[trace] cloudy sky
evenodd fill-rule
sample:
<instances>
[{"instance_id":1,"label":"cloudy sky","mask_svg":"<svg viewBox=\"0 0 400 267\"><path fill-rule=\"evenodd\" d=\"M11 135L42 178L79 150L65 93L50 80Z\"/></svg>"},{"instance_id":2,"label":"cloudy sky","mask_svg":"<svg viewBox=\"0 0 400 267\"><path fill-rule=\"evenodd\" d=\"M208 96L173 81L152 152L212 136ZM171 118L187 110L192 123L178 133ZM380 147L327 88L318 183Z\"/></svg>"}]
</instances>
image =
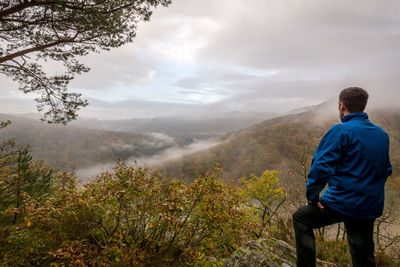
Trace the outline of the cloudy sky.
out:
<instances>
[{"instance_id":1,"label":"cloudy sky","mask_svg":"<svg viewBox=\"0 0 400 267\"><path fill-rule=\"evenodd\" d=\"M88 56L81 59L91 67L91 71L76 78L70 85L71 91L81 92L91 105L81 111L80 115L107 119L195 114L211 114L233 111L283 112L303 106L316 104L336 96L342 88L355 85L364 87L371 93L371 101L394 104L400 96L400 91L397 86L400 81L400 1L392 0L379 1L359 0L192 0L174 0L170 8L156 8L150 22L140 23L134 43L110 51ZM23 113L33 111L35 105L31 98L15 90L15 85L0 75L0 112Z\"/></svg>"}]
</instances>

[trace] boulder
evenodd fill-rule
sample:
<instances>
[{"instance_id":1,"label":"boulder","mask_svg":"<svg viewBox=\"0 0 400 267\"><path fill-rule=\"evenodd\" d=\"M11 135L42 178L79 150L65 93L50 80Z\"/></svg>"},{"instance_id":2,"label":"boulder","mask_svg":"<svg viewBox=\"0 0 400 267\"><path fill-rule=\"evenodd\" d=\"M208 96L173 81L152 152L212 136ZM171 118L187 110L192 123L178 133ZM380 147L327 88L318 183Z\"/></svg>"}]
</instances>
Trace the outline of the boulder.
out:
<instances>
[{"instance_id":1,"label":"boulder","mask_svg":"<svg viewBox=\"0 0 400 267\"><path fill-rule=\"evenodd\" d=\"M238 249L228 258L223 260L224 266L229 267L292 267L296 267L296 249L284 241L271 238L266 239L253 240L248 242L243 246ZM322 261L317 258L317 266L322 267L337 267L337 265L332 263Z\"/></svg>"}]
</instances>

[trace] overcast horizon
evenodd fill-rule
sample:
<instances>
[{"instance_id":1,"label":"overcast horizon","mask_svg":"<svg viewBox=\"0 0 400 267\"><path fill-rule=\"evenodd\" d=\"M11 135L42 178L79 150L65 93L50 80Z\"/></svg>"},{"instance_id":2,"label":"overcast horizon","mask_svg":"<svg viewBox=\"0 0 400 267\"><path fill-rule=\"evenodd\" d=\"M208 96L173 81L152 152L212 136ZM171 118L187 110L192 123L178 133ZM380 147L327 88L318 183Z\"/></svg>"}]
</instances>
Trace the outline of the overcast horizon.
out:
<instances>
[{"instance_id":1,"label":"overcast horizon","mask_svg":"<svg viewBox=\"0 0 400 267\"><path fill-rule=\"evenodd\" d=\"M81 116L102 119L120 119L186 115L208 115L236 111L271 112L280 113L306 106L315 105L337 96L341 89L351 86L363 86L371 95L370 102L393 106L400 96L398 67L400 60L400 12L400 1L376 1L364 0L348 1L306 0L302 1L276 0L259 1L253 0L174 0L169 8L160 7L155 10L150 21L138 24L137 36L132 44L84 57L80 60L92 68L90 72L76 77L69 86L70 91L82 93L89 101L89 106L78 112ZM34 96L24 94L16 89L17 85L2 75L0 79L0 113L26 113L35 112Z\"/></svg>"}]
</instances>

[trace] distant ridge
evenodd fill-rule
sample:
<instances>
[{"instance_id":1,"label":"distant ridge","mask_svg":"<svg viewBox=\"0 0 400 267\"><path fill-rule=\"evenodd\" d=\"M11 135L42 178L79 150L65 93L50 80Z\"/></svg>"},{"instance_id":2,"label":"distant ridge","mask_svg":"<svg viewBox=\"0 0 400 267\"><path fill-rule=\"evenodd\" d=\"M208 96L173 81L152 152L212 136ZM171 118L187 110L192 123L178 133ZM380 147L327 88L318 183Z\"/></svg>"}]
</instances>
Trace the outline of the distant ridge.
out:
<instances>
[{"instance_id":1,"label":"distant ridge","mask_svg":"<svg viewBox=\"0 0 400 267\"><path fill-rule=\"evenodd\" d=\"M292 179L287 174L291 166L302 158L305 150L307 159L311 158L321 138L331 126L340 122L338 113L335 109L336 105L330 101L306 108L302 112L286 115L261 122L250 127L229 133L219 138L224 143L203 152L190 155L177 160L168 162L159 167L161 173L169 176L182 177L189 181L198 176L204 175L210 168L216 164L223 168L226 177L231 177L235 180L243 176L260 175L267 169L281 171L281 176L285 179ZM395 176L400 174L400 109L393 108L391 109L377 108L367 111L372 122L382 127L389 134L391 143L391 157Z\"/></svg>"}]
</instances>

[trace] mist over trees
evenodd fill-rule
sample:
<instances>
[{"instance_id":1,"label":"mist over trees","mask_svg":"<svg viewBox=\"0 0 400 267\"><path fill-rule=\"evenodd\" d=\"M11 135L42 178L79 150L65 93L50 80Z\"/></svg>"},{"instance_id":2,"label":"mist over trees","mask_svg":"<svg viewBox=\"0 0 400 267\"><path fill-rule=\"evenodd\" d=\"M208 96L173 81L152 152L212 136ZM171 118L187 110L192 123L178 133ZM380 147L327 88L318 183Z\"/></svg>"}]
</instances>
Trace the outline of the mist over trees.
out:
<instances>
[{"instance_id":1,"label":"mist over trees","mask_svg":"<svg viewBox=\"0 0 400 267\"><path fill-rule=\"evenodd\" d=\"M20 83L19 89L26 93L33 93L38 96L36 100L38 110L43 113L43 119L50 123L61 123L65 124L77 117L77 111L88 104L81 94L68 91L67 85L75 76L89 71L89 67L79 62L79 58L93 52L119 47L127 43L132 42L136 34L137 25L138 21L148 21L152 14L152 8L161 5L167 7L172 0L146 0L142 1L87 0L72 1L66 0L25 0L21 1L7 0L0 0L0 73ZM65 69L65 74L52 75L45 72L43 64L47 61L53 61L61 64Z\"/></svg>"},{"instance_id":2,"label":"mist over trees","mask_svg":"<svg viewBox=\"0 0 400 267\"><path fill-rule=\"evenodd\" d=\"M131 162L135 160L141 162L142 160L160 163L174 154L178 155L182 153L188 154L193 150L201 150L202 146L208 147L221 142L215 139L233 130L244 128L268 118L273 115L262 113L241 113L237 114L226 114L216 117L193 118L189 117L169 117L146 119L112 120L100 120L81 117L67 125L47 125L35 119L39 116L34 116L30 119L28 114L16 116L5 114L0 114L0 120L14 122L0 132L0 138L14 137L18 144L29 144L33 147L31 152L34 158L44 160L49 164L62 170L68 170L72 168L88 168L104 164L113 164L117 158L124 158Z\"/></svg>"}]
</instances>

